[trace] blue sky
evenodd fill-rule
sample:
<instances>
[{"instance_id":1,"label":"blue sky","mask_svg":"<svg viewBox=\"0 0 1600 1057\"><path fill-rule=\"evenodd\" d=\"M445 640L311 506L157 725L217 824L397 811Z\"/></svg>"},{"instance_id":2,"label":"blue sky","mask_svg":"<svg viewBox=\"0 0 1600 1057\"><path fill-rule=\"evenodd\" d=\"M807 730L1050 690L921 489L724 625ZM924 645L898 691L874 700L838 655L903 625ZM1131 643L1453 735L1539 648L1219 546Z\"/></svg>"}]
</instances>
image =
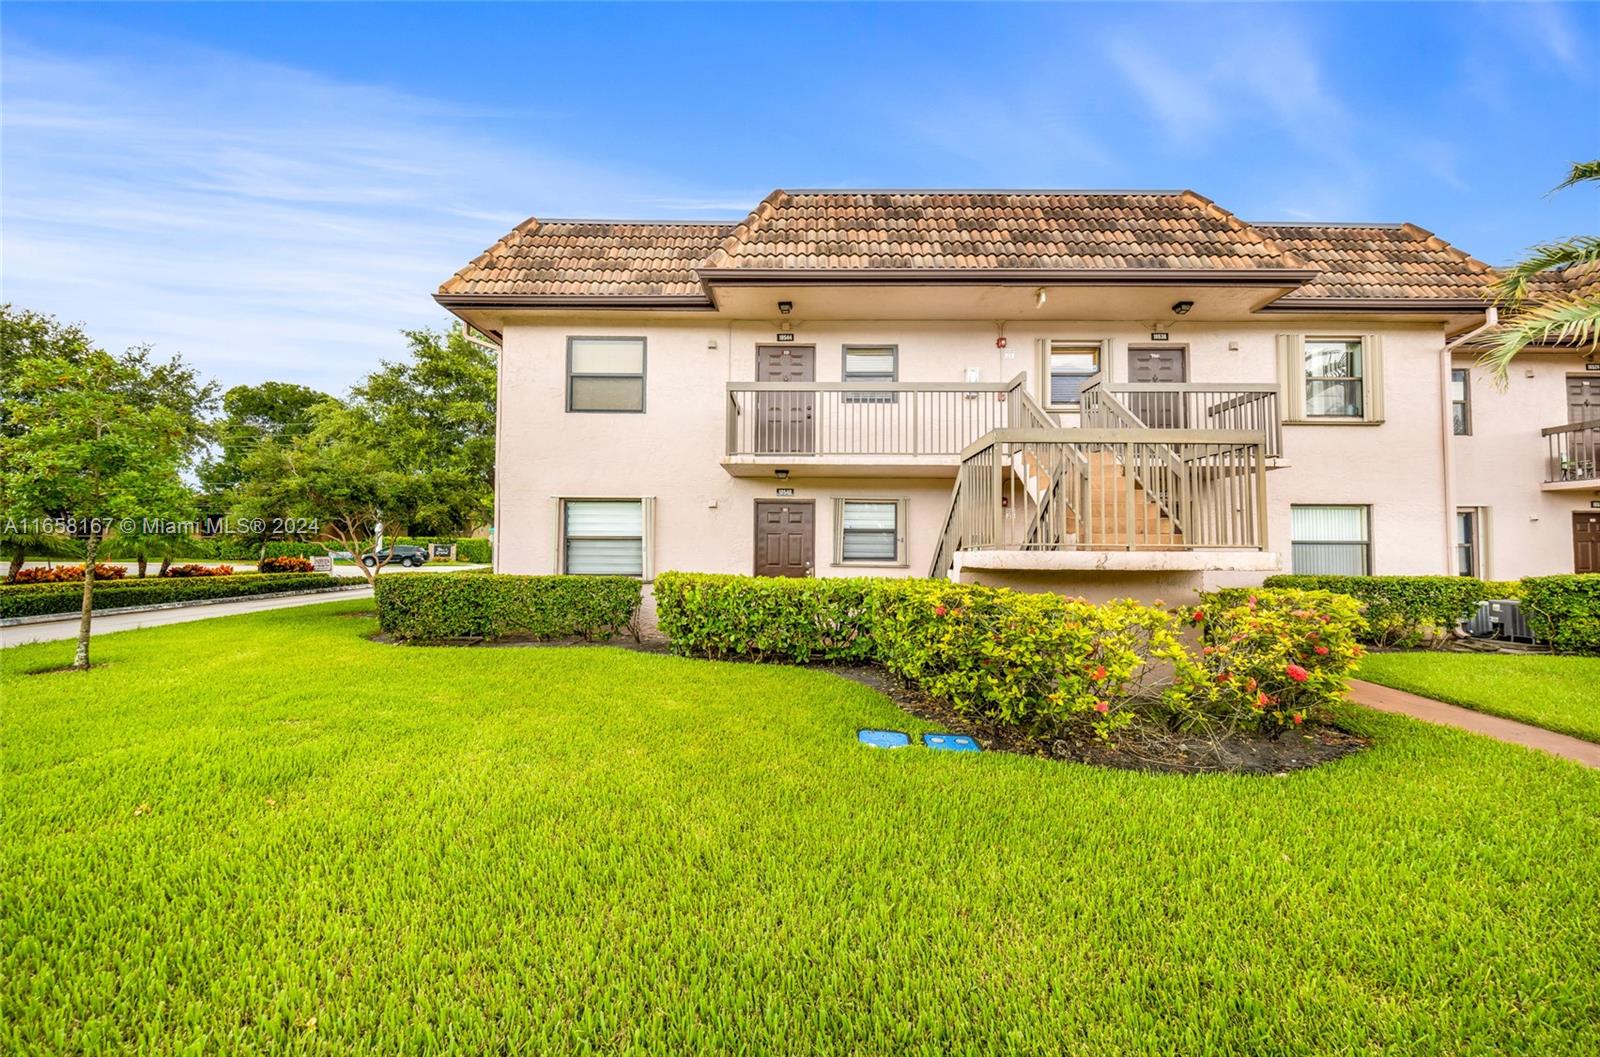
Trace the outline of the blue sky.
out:
<instances>
[{"instance_id":1,"label":"blue sky","mask_svg":"<svg viewBox=\"0 0 1600 1057\"><path fill-rule=\"evenodd\" d=\"M27 4L0 6L0 206L4 299L83 322L107 346L153 341L160 352L179 352L227 384L281 378L339 391L400 346L399 329L448 322L428 296L439 282L525 216L739 217L773 187L1192 187L1247 219L1412 220L1494 264L1543 239L1600 229L1600 196L1581 190L1545 197L1571 161L1600 155L1600 6L1566 4L885 6Z\"/></svg>"}]
</instances>

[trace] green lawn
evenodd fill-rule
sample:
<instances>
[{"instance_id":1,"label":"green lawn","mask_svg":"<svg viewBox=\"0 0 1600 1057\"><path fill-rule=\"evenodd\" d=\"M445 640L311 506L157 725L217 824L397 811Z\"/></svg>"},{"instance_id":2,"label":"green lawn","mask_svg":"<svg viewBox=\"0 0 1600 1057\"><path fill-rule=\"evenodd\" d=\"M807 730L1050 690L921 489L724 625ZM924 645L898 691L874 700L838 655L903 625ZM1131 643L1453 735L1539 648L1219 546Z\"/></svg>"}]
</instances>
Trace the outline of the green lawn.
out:
<instances>
[{"instance_id":1,"label":"green lawn","mask_svg":"<svg viewBox=\"0 0 1600 1057\"><path fill-rule=\"evenodd\" d=\"M1376 738L1375 749L1290 778L1145 776L1027 758L863 749L852 741L861 724L922 728L874 692L820 671L719 664L610 650L404 648L374 644L359 600L105 636L90 674L24 674L70 658L68 642L0 652L5 772L0 831L0 1038L9 1052L643 1053L1574 1054L1600 1050L1600 774L1565 761L1401 718L1353 710L1348 720Z\"/></svg>"},{"instance_id":2,"label":"green lawn","mask_svg":"<svg viewBox=\"0 0 1600 1057\"><path fill-rule=\"evenodd\" d=\"M1359 675L1363 679L1490 714L1514 719L1600 743L1600 657L1573 657L1425 652L1369 654L1362 662Z\"/></svg>"}]
</instances>

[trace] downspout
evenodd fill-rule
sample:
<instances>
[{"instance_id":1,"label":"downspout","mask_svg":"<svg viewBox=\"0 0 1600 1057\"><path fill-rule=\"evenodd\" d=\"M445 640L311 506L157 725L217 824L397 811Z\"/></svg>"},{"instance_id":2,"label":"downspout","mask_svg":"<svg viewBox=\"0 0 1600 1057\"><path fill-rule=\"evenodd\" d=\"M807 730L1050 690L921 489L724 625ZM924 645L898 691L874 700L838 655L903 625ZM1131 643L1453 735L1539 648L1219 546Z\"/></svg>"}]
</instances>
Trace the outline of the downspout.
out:
<instances>
[{"instance_id":1,"label":"downspout","mask_svg":"<svg viewBox=\"0 0 1600 1057\"><path fill-rule=\"evenodd\" d=\"M1486 307L1484 322L1453 339L1447 338L1440 353L1442 469L1444 508L1446 575L1453 575L1455 571L1455 545L1456 494L1453 467L1453 424L1450 388L1451 384L1452 354L1457 347L1498 324L1497 306L1491 305ZM1482 549L1481 541L1484 537L1484 527L1480 524L1478 528L1479 539L1480 573L1488 574L1488 556Z\"/></svg>"}]
</instances>

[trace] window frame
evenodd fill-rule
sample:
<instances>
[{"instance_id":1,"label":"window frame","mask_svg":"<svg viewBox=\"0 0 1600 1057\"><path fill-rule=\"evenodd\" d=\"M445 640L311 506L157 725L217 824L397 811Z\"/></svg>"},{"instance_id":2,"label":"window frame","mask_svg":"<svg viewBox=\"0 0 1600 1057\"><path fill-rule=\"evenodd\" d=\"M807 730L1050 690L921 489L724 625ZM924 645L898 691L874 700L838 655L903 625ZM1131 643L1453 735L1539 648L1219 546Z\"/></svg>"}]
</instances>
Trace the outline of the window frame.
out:
<instances>
[{"instance_id":1,"label":"window frame","mask_svg":"<svg viewBox=\"0 0 1600 1057\"><path fill-rule=\"evenodd\" d=\"M599 335L581 334L566 336L566 351L565 412L570 413L624 414L644 414L647 406L648 372L648 337L640 335ZM573 372L574 344L581 341L638 342L640 347L640 371L636 374ZM641 384L638 409L624 408L585 408L575 407L573 401L573 383L575 379L588 379L593 378L637 378Z\"/></svg>"},{"instance_id":2,"label":"window frame","mask_svg":"<svg viewBox=\"0 0 1600 1057\"><path fill-rule=\"evenodd\" d=\"M908 498L887 496L837 496L832 499L833 513L833 567L867 568L908 568ZM845 528L844 522L846 505L853 503L864 504L893 504L895 508L895 555L892 560L880 559L845 559L844 554Z\"/></svg>"},{"instance_id":3,"label":"window frame","mask_svg":"<svg viewBox=\"0 0 1600 1057\"><path fill-rule=\"evenodd\" d=\"M1455 508L1454 575L1484 579L1484 532L1485 508L1468 506ZM1460 537L1461 519L1463 515L1470 517L1469 539L1463 541ZM1468 558L1468 571L1461 572L1463 550Z\"/></svg>"},{"instance_id":4,"label":"window frame","mask_svg":"<svg viewBox=\"0 0 1600 1057\"><path fill-rule=\"evenodd\" d=\"M1450 370L1451 391L1450 396L1451 418L1452 436L1472 436L1471 372L1470 368L1452 366ZM1456 400L1454 388L1459 374L1462 387L1462 399ZM1456 408L1459 404L1461 408L1461 417L1462 429L1456 430Z\"/></svg>"},{"instance_id":5,"label":"window frame","mask_svg":"<svg viewBox=\"0 0 1600 1057\"><path fill-rule=\"evenodd\" d=\"M1039 361L1041 384L1040 404L1047 411L1082 412L1081 391L1079 401L1070 403L1055 403L1052 398L1053 391L1051 357L1057 346L1072 346L1074 351L1093 349L1095 357L1095 371L1086 375L1072 375L1086 380L1105 375L1110 358L1110 341L1103 338L1042 338L1039 344Z\"/></svg>"},{"instance_id":6,"label":"window frame","mask_svg":"<svg viewBox=\"0 0 1600 1057\"><path fill-rule=\"evenodd\" d=\"M1363 427L1382 426L1385 421L1385 364L1383 332L1360 333L1327 331L1307 333L1302 331L1277 334L1279 393L1284 424L1296 426ZM1305 373L1306 356L1305 342L1318 341L1361 341L1364 361L1362 377L1362 417L1320 415L1311 417L1305 412L1309 378Z\"/></svg>"},{"instance_id":7,"label":"window frame","mask_svg":"<svg viewBox=\"0 0 1600 1057\"><path fill-rule=\"evenodd\" d=\"M887 350L891 357L891 369L889 379L861 380L862 384L898 383L899 379L899 343L883 343L858 342L842 344L840 382L848 386L852 381L848 367L850 353L854 351L877 350ZM851 393L847 391L841 394L843 403L893 403L898 401L898 393Z\"/></svg>"},{"instance_id":8,"label":"window frame","mask_svg":"<svg viewBox=\"0 0 1600 1057\"><path fill-rule=\"evenodd\" d=\"M1307 334L1302 339L1300 346L1302 398L1302 413L1306 420L1317 422L1330 420L1343 421L1368 421L1368 377L1370 357L1369 344L1364 335L1317 334ZM1308 345L1313 342L1355 344L1360 358L1360 372L1352 376L1314 375L1307 373ZM1356 383L1360 391L1361 406L1358 414L1315 414L1310 409L1310 389L1313 382L1329 382Z\"/></svg>"},{"instance_id":9,"label":"window frame","mask_svg":"<svg viewBox=\"0 0 1600 1057\"><path fill-rule=\"evenodd\" d=\"M1371 504L1347 503L1290 503L1290 527L1289 532L1291 573L1295 575L1350 575L1373 576L1372 549L1373 525L1372 508ZM1336 540L1296 539L1293 525L1295 510L1300 508L1315 509L1353 509L1362 512L1364 535L1364 540ZM1294 547L1303 544L1308 545L1361 547L1363 572L1350 574L1303 573L1294 566Z\"/></svg>"},{"instance_id":10,"label":"window frame","mask_svg":"<svg viewBox=\"0 0 1600 1057\"><path fill-rule=\"evenodd\" d=\"M655 496L610 496L582 495L556 497L557 515L556 568L559 575L616 575L635 576L645 582L653 581L653 526ZM641 559L639 573L573 573L568 570L568 543L571 538L608 540L639 539ZM599 502L614 503L625 502L638 503L640 507L640 536L585 536L571 537L568 531L568 510L571 503L595 503Z\"/></svg>"}]
</instances>

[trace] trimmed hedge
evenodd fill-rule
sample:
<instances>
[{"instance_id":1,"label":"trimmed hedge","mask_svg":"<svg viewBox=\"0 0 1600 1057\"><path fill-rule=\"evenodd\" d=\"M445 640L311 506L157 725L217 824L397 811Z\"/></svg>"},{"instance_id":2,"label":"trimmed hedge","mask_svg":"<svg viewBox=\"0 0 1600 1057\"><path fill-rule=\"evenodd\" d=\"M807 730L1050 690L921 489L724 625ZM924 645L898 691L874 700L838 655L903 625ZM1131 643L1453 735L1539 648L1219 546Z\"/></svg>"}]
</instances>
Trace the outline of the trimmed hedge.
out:
<instances>
[{"instance_id":1,"label":"trimmed hedge","mask_svg":"<svg viewBox=\"0 0 1600 1057\"><path fill-rule=\"evenodd\" d=\"M1185 728L1225 722L1273 730L1293 726L1337 701L1360 652L1354 638L1363 626L1356 601L1336 594L1261 590L1228 602L1210 598L1200 609L1161 609L1126 600L1098 606L1052 594L1033 594L933 580L845 579L777 579L669 572L657 577L655 592L658 624L676 653L724 659L881 663L907 683L966 712L1038 735L1078 727L1104 737L1138 718ZM1222 642L1191 653L1180 634L1186 626L1205 626L1212 606Z\"/></svg>"},{"instance_id":2,"label":"trimmed hedge","mask_svg":"<svg viewBox=\"0 0 1600 1057\"><path fill-rule=\"evenodd\" d=\"M1442 640L1485 599L1505 596L1503 584L1489 585L1476 578L1453 576L1344 576L1280 575L1267 578L1265 587L1328 591L1353 597L1366 604L1365 616L1367 627L1363 641L1386 646L1414 646L1429 641Z\"/></svg>"},{"instance_id":3,"label":"trimmed hedge","mask_svg":"<svg viewBox=\"0 0 1600 1057\"><path fill-rule=\"evenodd\" d=\"M811 661L858 662L876 657L872 640L873 592L887 581L867 578L773 578L732 575L664 572L655 579L654 592L658 625L678 653L713 658L806 663Z\"/></svg>"},{"instance_id":4,"label":"trimmed hedge","mask_svg":"<svg viewBox=\"0 0 1600 1057\"><path fill-rule=\"evenodd\" d=\"M637 579L620 576L534 576L494 574L465 577L458 574L412 574L379 577L375 591L380 629L402 640L435 641L462 638L499 638L517 633L541 639L576 637L592 640L608 638L629 626L639 606L642 587Z\"/></svg>"},{"instance_id":5,"label":"trimmed hedge","mask_svg":"<svg viewBox=\"0 0 1600 1057\"><path fill-rule=\"evenodd\" d=\"M268 574L246 573L229 576L185 578L154 578L123 580L96 584L93 599L94 610L219 598L243 597L282 592L311 590L336 586L352 582L325 574ZM81 608L82 583L68 583L0 587L0 619L73 612Z\"/></svg>"},{"instance_id":6,"label":"trimmed hedge","mask_svg":"<svg viewBox=\"0 0 1600 1057\"><path fill-rule=\"evenodd\" d=\"M1550 644L1557 652L1600 654L1600 573L1526 578L1520 583L1523 608L1536 639Z\"/></svg>"},{"instance_id":7,"label":"trimmed hedge","mask_svg":"<svg viewBox=\"0 0 1600 1057\"><path fill-rule=\"evenodd\" d=\"M460 561L487 564L492 561L492 541L484 538L439 537L419 537L403 536L395 539L395 544L426 546L433 543L454 544L456 548L456 558Z\"/></svg>"}]
</instances>

